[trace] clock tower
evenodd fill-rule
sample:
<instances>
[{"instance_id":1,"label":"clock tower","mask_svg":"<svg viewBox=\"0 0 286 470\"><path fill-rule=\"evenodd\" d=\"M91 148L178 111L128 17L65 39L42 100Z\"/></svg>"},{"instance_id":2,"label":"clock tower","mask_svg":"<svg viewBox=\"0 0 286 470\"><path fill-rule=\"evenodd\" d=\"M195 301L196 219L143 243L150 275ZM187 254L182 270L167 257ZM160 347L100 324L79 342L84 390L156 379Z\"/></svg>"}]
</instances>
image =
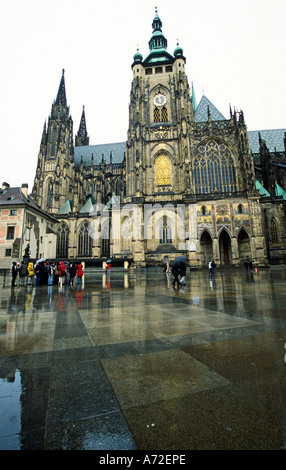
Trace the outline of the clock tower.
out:
<instances>
[{"instance_id":1,"label":"clock tower","mask_svg":"<svg viewBox=\"0 0 286 470\"><path fill-rule=\"evenodd\" d=\"M153 30L149 45L150 52L144 60L138 49L132 65L133 77L130 99L128 136L126 154L126 196L128 202L151 202L164 200L169 202L182 200L184 196L190 187L189 174L189 159L190 151L189 134L190 123L194 120L192 101L189 86L185 71L185 59L182 48L178 44L172 56L167 50L167 41L162 31L162 23L156 10L152 26Z\"/></svg>"}]
</instances>

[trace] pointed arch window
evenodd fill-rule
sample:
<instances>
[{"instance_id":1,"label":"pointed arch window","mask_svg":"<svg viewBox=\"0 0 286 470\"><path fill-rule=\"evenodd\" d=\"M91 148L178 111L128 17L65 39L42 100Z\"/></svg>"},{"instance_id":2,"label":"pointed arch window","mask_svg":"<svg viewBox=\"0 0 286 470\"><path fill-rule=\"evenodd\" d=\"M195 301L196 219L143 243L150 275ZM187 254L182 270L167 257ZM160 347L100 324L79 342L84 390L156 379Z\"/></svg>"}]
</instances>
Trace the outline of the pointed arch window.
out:
<instances>
[{"instance_id":1,"label":"pointed arch window","mask_svg":"<svg viewBox=\"0 0 286 470\"><path fill-rule=\"evenodd\" d=\"M157 186L166 185L170 185L171 183L171 173L170 162L168 158L164 155L160 155L157 159L155 164L156 178L156 184Z\"/></svg>"},{"instance_id":2,"label":"pointed arch window","mask_svg":"<svg viewBox=\"0 0 286 470\"><path fill-rule=\"evenodd\" d=\"M277 225L275 219L273 218L271 222L270 229L272 244L276 244L275 245L279 243L278 234Z\"/></svg>"},{"instance_id":3,"label":"pointed arch window","mask_svg":"<svg viewBox=\"0 0 286 470\"><path fill-rule=\"evenodd\" d=\"M167 216L164 216L162 221L162 225L160 228L160 244L172 244L172 231L170 226L167 221Z\"/></svg>"},{"instance_id":4,"label":"pointed arch window","mask_svg":"<svg viewBox=\"0 0 286 470\"><path fill-rule=\"evenodd\" d=\"M236 174L234 160L230 151L225 144L211 140L197 149L194 160L193 173L194 173L195 189L196 194L206 194L216 192L224 193L237 191Z\"/></svg>"},{"instance_id":5,"label":"pointed arch window","mask_svg":"<svg viewBox=\"0 0 286 470\"><path fill-rule=\"evenodd\" d=\"M80 229L78 239L78 255L81 256L91 256L92 252L92 240L90 236L89 230L89 226L88 222L84 222L86 223L83 223Z\"/></svg>"},{"instance_id":6,"label":"pointed arch window","mask_svg":"<svg viewBox=\"0 0 286 470\"><path fill-rule=\"evenodd\" d=\"M57 135L57 131L56 127L53 127L52 132L52 139L51 152L51 156L54 157L56 152L56 147Z\"/></svg>"},{"instance_id":7,"label":"pointed arch window","mask_svg":"<svg viewBox=\"0 0 286 470\"><path fill-rule=\"evenodd\" d=\"M47 200L47 209L50 209L52 207L53 193L53 185L51 181L48 182Z\"/></svg>"},{"instance_id":8,"label":"pointed arch window","mask_svg":"<svg viewBox=\"0 0 286 470\"><path fill-rule=\"evenodd\" d=\"M158 108L155 108L154 111L154 122L160 122L160 112Z\"/></svg>"},{"instance_id":9,"label":"pointed arch window","mask_svg":"<svg viewBox=\"0 0 286 470\"><path fill-rule=\"evenodd\" d=\"M157 108L154 108L154 122L168 122L168 111L166 107L164 107L161 109Z\"/></svg>"},{"instance_id":10,"label":"pointed arch window","mask_svg":"<svg viewBox=\"0 0 286 470\"><path fill-rule=\"evenodd\" d=\"M63 223L60 227L58 231L57 238L57 257L63 258L67 258L68 256L69 233L69 229L67 225L68 224Z\"/></svg>"},{"instance_id":11,"label":"pointed arch window","mask_svg":"<svg viewBox=\"0 0 286 470\"><path fill-rule=\"evenodd\" d=\"M163 122L167 122L168 120L168 112L166 108L164 106L161 111L161 121Z\"/></svg>"}]
</instances>

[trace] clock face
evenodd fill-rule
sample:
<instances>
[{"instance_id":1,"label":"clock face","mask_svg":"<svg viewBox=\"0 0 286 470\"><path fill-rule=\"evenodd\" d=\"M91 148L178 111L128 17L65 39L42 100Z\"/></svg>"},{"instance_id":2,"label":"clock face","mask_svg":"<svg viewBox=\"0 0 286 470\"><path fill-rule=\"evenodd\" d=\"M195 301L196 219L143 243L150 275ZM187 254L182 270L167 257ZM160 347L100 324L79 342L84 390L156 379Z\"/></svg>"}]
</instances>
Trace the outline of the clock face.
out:
<instances>
[{"instance_id":1,"label":"clock face","mask_svg":"<svg viewBox=\"0 0 286 470\"><path fill-rule=\"evenodd\" d=\"M153 99L154 104L158 106L162 106L166 104L167 100L166 96L162 94L158 94L154 97L154 101Z\"/></svg>"}]
</instances>

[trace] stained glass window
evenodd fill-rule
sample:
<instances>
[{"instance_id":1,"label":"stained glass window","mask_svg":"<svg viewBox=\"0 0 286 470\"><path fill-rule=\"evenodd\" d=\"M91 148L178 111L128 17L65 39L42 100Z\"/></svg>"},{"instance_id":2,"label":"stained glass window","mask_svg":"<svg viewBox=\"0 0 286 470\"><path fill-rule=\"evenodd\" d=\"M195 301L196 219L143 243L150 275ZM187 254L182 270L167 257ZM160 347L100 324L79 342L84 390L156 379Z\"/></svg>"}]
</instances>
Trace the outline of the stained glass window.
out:
<instances>
[{"instance_id":1,"label":"stained glass window","mask_svg":"<svg viewBox=\"0 0 286 470\"><path fill-rule=\"evenodd\" d=\"M78 254L84 256L91 256L92 243L91 238L89 232L89 225L87 222L81 225L78 240Z\"/></svg>"},{"instance_id":2,"label":"stained glass window","mask_svg":"<svg viewBox=\"0 0 286 470\"><path fill-rule=\"evenodd\" d=\"M276 220L272 219L270 227L271 236L272 244L277 244L279 243L278 236L277 226L275 221Z\"/></svg>"},{"instance_id":3,"label":"stained glass window","mask_svg":"<svg viewBox=\"0 0 286 470\"><path fill-rule=\"evenodd\" d=\"M168 217L164 216L162 221L162 225L160 228L160 244L171 244L172 242L172 231L170 226L167 222L167 218Z\"/></svg>"},{"instance_id":4,"label":"stained glass window","mask_svg":"<svg viewBox=\"0 0 286 470\"><path fill-rule=\"evenodd\" d=\"M60 228L58 232L57 241L57 257L67 258L68 256L68 246L69 234L69 230L67 225L63 223Z\"/></svg>"},{"instance_id":5,"label":"stained glass window","mask_svg":"<svg viewBox=\"0 0 286 470\"><path fill-rule=\"evenodd\" d=\"M171 183L171 176L170 163L168 158L164 155L161 155L157 158L155 166L156 170L156 185L160 186L161 185L170 185Z\"/></svg>"},{"instance_id":6,"label":"stained glass window","mask_svg":"<svg viewBox=\"0 0 286 470\"><path fill-rule=\"evenodd\" d=\"M195 190L196 194L206 194L214 192L234 192L237 190L236 179L236 175L234 161L230 151L225 144L219 143L213 140L211 140L197 149L194 160L193 169L195 185Z\"/></svg>"}]
</instances>

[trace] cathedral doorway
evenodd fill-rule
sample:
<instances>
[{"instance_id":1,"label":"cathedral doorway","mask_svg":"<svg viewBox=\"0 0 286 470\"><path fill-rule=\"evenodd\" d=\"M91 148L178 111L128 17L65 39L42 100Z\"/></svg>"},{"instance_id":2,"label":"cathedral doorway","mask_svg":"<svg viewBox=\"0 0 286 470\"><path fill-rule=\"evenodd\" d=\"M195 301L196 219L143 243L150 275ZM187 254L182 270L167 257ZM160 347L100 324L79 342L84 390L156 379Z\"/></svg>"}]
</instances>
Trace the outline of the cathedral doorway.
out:
<instances>
[{"instance_id":1,"label":"cathedral doorway","mask_svg":"<svg viewBox=\"0 0 286 470\"><path fill-rule=\"evenodd\" d=\"M247 258L251 259L251 252L250 239L245 229L241 229L238 235L237 242L238 240L238 249L239 259L242 260Z\"/></svg>"},{"instance_id":2,"label":"cathedral doorway","mask_svg":"<svg viewBox=\"0 0 286 470\"><path fill-rule=\"evenodd\" d=\"M230 237L226 230L223 229L220 234L219 239L219 244L220 262L222 266L227 266L232 264L232 257L231 242Z\"/></svg>"},{"instance_id":3,"label":"cathedral doorway","mask_svg":"<svg viewBox=\"0 0 286 470\"><path fill-rule=\"evenodd\" d=\"M213 259L213 255L212 240L210 234L205 230L202 234L200 240L200 246L201 262L202 266L208 266L208 262Z\"/></svg>"}]
</instances>

